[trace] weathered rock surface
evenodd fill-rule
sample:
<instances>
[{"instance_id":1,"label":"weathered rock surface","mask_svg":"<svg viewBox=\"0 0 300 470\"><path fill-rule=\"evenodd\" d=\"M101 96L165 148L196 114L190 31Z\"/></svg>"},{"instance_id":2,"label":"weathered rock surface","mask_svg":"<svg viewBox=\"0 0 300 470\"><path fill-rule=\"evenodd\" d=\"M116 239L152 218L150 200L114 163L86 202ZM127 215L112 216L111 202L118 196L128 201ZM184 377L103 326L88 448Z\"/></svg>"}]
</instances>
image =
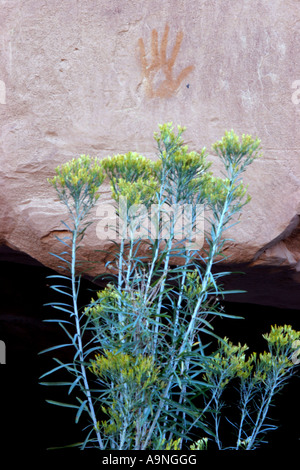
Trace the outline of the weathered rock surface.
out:
<instances>
[{"instance_id":1,"label":"weathered rock surface","mask_svg":"<svg viewBox=\"0 0 300 470\"><path fill-rule=\"evenodd\" d=\"M64 210L47 181L57 165L83 153L103 157L132 150L151 157L155 155L155 142L152 137L158 123L170 121L187 126L186 137L191 149L200 150L204 145L208 148L229 129L259 137L264 155L244 175L253 199L244 211L239 225L231 232L235 240L228 248L231 262L291 267L296 274L300 267L300 133L300 106L298 102L299 56L298 51L300 4L285 0L262 2L258 0L245 1L153 0L122 2L112 0L108 3L91 0L66 1L22 0L2 0L0 15L1 32L0 69L1 90L0 95L1 136L0 145L0 243L25 253L52 269L57 261L48 252L61 250L54 238L63 228L59 221L64 217ZM94 249L104 249L105 243L97 237L96 229L99 212L95 209L93 216L96 222L85 241L85 257L92 258ZM105 188L104 197L99 200L109 202L109 190ZM219 165L212 154L216 170Z\"/></svg>"}]
</instances>

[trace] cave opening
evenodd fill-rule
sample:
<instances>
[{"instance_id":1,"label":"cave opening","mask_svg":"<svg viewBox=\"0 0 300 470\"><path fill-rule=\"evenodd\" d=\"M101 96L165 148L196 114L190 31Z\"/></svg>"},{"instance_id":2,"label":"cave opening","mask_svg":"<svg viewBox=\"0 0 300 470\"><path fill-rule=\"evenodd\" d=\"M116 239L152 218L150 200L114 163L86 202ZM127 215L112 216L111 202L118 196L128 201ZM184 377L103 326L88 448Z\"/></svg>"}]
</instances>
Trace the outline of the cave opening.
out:
<instances>
[{"instance_id":1,"label":"cave opening","mask_svg":"<svg viewBox=\"0 0 300 470\"><path fill-rule=\"evenodd\" d=\"M1 399L2 445L7 449L15 449L15 439L21 435L22 439L18 439L18 448L33 452L45 450L50 447L69 445L82 440L80 425L75 424L75 414L73 409L62 408L48 404L46 399L67 402L66 387L46 387L39 384L39 377L53 366L52 353L39 354L43 349L65 342L65 335L56 324L42 322L53 315L52 309L44 305L54 300L47 276L54 272L24 255L9 250L5 250L0 257L1 301L0 306L0 339L6 344L6 364L0 366L1 382ZM226 336L233 342L247 343L251 351L263 351L266 345L262 335L270 330L271 325L291 324L294 329L300 329L300 300L296 310L299 292L295 292L293 298L288 294L298 287L296 282L286 288L286 300L281 291L281 301L277 301L279 287L274 294L274 302L255 303L256 299L262 298L262 275L264 280L264 290L270 298L275 287L271 285L274 280L267 271L260 270L255 283L254 275L248 275L233 274L231 281L227 281L226 288L243 288L249 292L242 294L236 294L235 302L231 294L224 302L225 311L230 314L245 317L241 319L216 319L214 325L215 333L221 336ZM300 436L299 427L300 412L299 389L299 372L275 399L272 416L278 426L278 430L269 432L266 437L269 444L262 445L261 450L298 448ZM99 287L85 279L82 287L87 296L87 301Z\"/></svg>"}]
</instances>

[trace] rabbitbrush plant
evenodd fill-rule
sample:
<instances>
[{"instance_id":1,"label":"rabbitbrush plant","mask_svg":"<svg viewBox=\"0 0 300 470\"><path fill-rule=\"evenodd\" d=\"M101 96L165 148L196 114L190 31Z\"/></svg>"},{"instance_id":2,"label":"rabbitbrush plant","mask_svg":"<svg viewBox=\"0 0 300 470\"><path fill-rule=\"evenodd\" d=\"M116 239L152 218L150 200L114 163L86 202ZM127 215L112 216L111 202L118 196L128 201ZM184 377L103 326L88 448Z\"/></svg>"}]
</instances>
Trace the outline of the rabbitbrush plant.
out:
<instances>
[{"instance_id":1,"label":"rabbitbrush plant","mask_svg":"<svg viewBox=\"0 0 300 470\"><path fill-rule=\"evenodd\" d=\"M210 170L205 148L200 153L189 151L182 138L183 128L174 131L171 123L160 125L155 137L159 156L155 162L133 152L97 160L84 155L58 167L55 176L50 181L69 214L69 220L63 222L70 235L61 240L65 250L56 256L65 272L54 277L60 282L51 287L66 297L66 302L50 304L68 318L49 320L58 322L68 336L68 343L50 348L73 347L73 360L67 364L57 358L55 367L43 375L42 379L63 370L70 379L61 384L68 387L69 403L48 402L76 409L75 420L85 423L86 438L79 444L80 448L97 447L101 450L166 450L224 448L220 436L220 427L226 416L224 390L232 383L237 390L240 419L232 424L234 439L230 449L255 449L271 426L268 422L268 412L272 399L296 369L291 359L292 346L300 335L289 326L275 327L265 336L269 350L261 355L254 353L247 356L247 345L234 345L226 338L221 339L214 333L213 320L215 316L228 317L219 302L225 294L220 282L227 272L214 272L214 264L224 259L225 231L236 223L243 206L250 200L242 181L242 174L258 156L260 141L244 134L241 139L231 130L212 147L224 166L224 177L215 177ZM105 288L96 292L88 305L81 306L78 299L81 279L80 244L90 223L89 217L91 210L98 200L103 179L109 180L118 220L116 238L112 242L107 269L110 274ZM213 354L208 353L208 345L215 341L217 349Z\"/></svg>"}]
</instances>

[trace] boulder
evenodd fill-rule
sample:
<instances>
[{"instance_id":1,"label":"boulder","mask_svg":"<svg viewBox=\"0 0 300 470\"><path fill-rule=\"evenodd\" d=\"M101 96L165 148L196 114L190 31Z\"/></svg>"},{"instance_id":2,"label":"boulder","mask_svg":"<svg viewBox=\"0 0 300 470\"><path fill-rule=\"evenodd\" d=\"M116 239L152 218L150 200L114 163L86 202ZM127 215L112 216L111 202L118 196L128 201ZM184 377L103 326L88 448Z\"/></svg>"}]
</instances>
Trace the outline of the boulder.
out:
<instances>
[{"instance_id":1,"label":"boulder","mask_svg":"<svg viewBox=\"0 0 300 470\"><path fill-rule=\"evenodd\" d=\"M155 159L156 151L153 135L159 123L170 122L187 126L185 137L191 150L208 149L231 128L239 135L244 133L260 138L263 156L252 165L244 175L253 199L244 210L239 223L229 234L235 240L226 245L231 264L254 266L284 267L296 274L300 269L300 179L299 138L300 107L298 45L300 4L283 0L268 3L255 0L249 2L181 0L151 0L125 2L88 0L73 2L34 0L3 0L1 9L0 92L1 137L0 142L0 208L0 244L26 254L47 267L56 268L57 261L50 253L62 250L54 237L65 233L61 221L67 216L47 178L52 176L56 166L84 153L101 158L118 153L135 151ZM102 188L103 194L91 216L95 223L89 230L82 254L87 259L94 259L94 250L109 248L109 244L99 231L101 205L111 200L108 185ZM212 153L210 158L217 173L222 168ZM98 252L99 270L104 270L104 259Z\"/></svg>"}]
</instances>

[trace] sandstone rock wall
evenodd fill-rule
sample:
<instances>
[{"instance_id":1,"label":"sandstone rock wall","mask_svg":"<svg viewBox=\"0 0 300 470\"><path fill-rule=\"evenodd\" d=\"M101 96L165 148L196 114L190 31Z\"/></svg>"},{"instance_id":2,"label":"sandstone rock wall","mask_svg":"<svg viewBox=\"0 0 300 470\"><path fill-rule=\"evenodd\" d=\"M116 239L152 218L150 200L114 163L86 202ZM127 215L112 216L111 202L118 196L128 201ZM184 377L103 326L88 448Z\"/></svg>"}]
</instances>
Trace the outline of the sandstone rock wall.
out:
<instances>
[{"instance_id":1,"label":"sandstone rock wall","mask_svg":"<svg viewBox=\"0 0 300 470\"><path fill-rule=\"evenodd\" d=\"M290 265L296 270L300 260L298 217L300 213L300 107L299 78L300 3L287 0L245 0L241 1L223 0L134 0L123 2L116 0L1 0L0 5L0 185L0 243L24 252L49 267L54 267L57 263L48 253L58 249L54 236L63 229L60 223L64 212L46 178L53 175L55 166L83 153L103 157L132 150L151 157L155 155L153 135L158 123L170 121L187 126L186 137L191 149L199 150L221 138L226 129L234 129L237 134L248 133L261 139L264 156L251 167L245 176L252 198L233 234L236 241L229 246L232 263L247 262ZM93 249L103 249L104 244L96 235L97 215L96 210L93 215L96 222L86 241L86 257L90 256ZM106 187L102 201L109 201L109 193ZM218 165L212 154L216 170Z\"/></svg>"}]
</instances>

